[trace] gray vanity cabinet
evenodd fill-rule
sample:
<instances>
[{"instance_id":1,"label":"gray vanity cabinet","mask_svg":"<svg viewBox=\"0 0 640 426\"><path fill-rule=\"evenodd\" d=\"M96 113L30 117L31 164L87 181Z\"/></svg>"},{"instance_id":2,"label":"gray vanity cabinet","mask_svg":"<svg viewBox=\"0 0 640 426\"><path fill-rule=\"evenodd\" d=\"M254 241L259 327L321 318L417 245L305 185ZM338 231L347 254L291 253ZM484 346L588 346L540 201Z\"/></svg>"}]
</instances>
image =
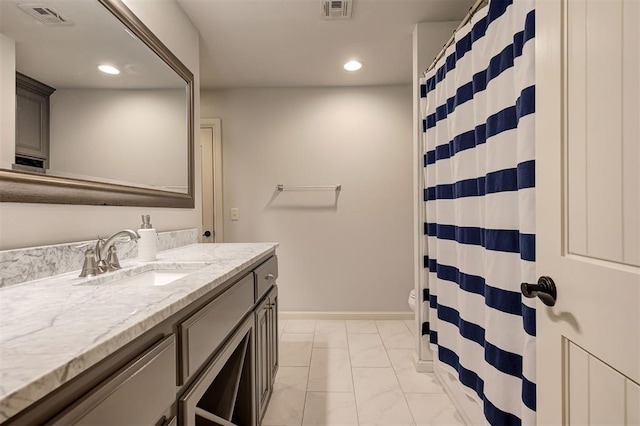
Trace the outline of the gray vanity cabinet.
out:
<instances>
[{"instance_id":1,"label":"gray vanity cabinet","mask_svg":"<svg viewBox=\"0 0 640 426\"><path fill-rule=\"evenodd\" d=\"M97 425L202 426L258 426L270 397L278 363L277 318L277 261L274 255L267 260L248 266L215 289L166 319L54 392L46 396L10 419L7 424ZM257 286L260 278L269 286Z\"/></svg>"},{"instance_id":2,"label":"gray vanity cabinet","mask_svg":"<svg viewBox=\"0 0 640 426\"><path fill-rule=\"evenodd\" d=\"M271 384L273 387L279 364L279 345L278 308L278 287L274 286L269 296L270 303L269 314L269 324L270 340L268 345L270 358L269 367L271 372L270 375Z\"/></svg>"},{"instance_id":3,"label":"gray vanity cabinet","mask_svg":"<svg viewBox=\"0 0 640 426\"><path fill-rule=\"evenodd\" d=\"M182 383L190 383L188 389L179 400L180 424L188 426L252 426L260 424L271 395L278 363L277 287L278 265L276 256L271 256L238 282L178 326L182 349ZM215 354L212 360L207 354Z\"/></svg>"},{"instance_id":4,"label":"gray vanity cabinet","mask_svg":"<svg viewBox=\"0 0 640 426\"><path fill-rule=\"evenodd\" d=\"M278 287L275 282L278 275L278 258L274 256L255 269L256 289L256 298L259 302L255 310L256 348L256 400L258 411L258 418L262 419L273 390L273 385L278 367Z\"/></svg>"},{"instance_id":5,"label":"gray vanity cabinet","mask_svg":"<svg viewBox=\"0 0 640 426\"><path fill-rule=\"evenodd\" d=\"M270 302L266 297L257 308L255 313L256 331L256 372L257 402L259 415L261 419L270 396L272 389L270 378L268 341L269 343L269 327L268 322Z\"/></svg>"},{"instance_id":6,"label":"gray vanity cabinet","mask_svg":"<svg viewBox=\"0 0 640 426\"><path fill-rule=\"evenodd\" d=\"M180 399L181 424L187 426L206 425L217 426L251 426L256 425L254 396L255 382L253 347L254 331L252 318L248 316L223 347L199 375L197 379Z\"/></svg>"},{"instance_id":7,"label":"gray vanity cabinet","mask_svg":"<svg viewBox=\"0 0 640 426\"><path fill-rule=\"evenodd\" d=\"M174 335L170 335L144 353L91 392L73 404L48 424L55 425L67 425L71 424L92 426L105 425L142 425L165 424L166 415L175 400L176 387L175 383L176 373L176 340Z\"/></svg>"},{"instance_id":8,"label":"gray vanity cabinet","mask_svg":"<svg viewBox=\"0 0 640 426\"><path fill-rule=\"evenodd\" d=\"M16 73L16 128L15 143L16 163L23 163L17 159L19 158L27 162L22 165L29 165L41 169L48 169L50 122L50 96L56 90L40 82L20 73Z\"/></svg>"},{"instance_id":9,"label":"gray vanity cabinet","mask_svg":"<svg viewBox=\"0 0 640 426\"><path fill-rule=\"evenodd\" d=\"M276 282L278 275L278 265L277 256L272 256L255 269L255 301L257 302L261 300L266 293Z\"/></svg>"},{"instance_id":10,"label":"gray vanity cabinet","mask_svg":"<svg viewBox=\"0 0 640 426\"><path fill-rule=\"evenodd\" d=\"M273 390L273 386L278 366L278 336L277 313L277 294L278 290L275 284L255 310L256 334L256 381L257 391L256 400L259 418L262 419Z\"/></svg>"},{"instance_id":11,"label":"gray vanity cabinet","mask_svg":"<svg viewBox=\"0 0 640 426\"><path fill-rule=\"evenodd\" d=\"M249 274L182 323L178 327L181 338L182 378L181 384L185 383L201 366L231 333L236 326L247 313L251 311L254 303L254 285L253 274Z\"/></svg>"}]
</instances>

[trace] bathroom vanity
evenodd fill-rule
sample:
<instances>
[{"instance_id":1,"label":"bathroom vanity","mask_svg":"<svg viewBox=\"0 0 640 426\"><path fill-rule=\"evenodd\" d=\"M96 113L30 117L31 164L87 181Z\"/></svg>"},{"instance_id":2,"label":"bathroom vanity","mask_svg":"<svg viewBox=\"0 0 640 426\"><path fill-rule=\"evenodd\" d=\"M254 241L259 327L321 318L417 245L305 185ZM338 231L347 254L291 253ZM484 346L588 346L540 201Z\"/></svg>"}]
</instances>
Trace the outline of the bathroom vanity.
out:
<instances>
[{"instance_id":1,"label":"bathroom vanity","mask_svg":"<svg viewBox=\"0 0 640 426\"><path fill-rule=\"evenodd\" d=\"M278 365L277 318L278 303L276 243L250 244L193 244L159 253L157 262L142 264L127 260L114 277L79 278L69 273L0 289L1 308L0 424L171 425L258 425L268 403ZM131 280L137 277L163 275L173 276L169 282Z\"/></svg>"}]
</instances>

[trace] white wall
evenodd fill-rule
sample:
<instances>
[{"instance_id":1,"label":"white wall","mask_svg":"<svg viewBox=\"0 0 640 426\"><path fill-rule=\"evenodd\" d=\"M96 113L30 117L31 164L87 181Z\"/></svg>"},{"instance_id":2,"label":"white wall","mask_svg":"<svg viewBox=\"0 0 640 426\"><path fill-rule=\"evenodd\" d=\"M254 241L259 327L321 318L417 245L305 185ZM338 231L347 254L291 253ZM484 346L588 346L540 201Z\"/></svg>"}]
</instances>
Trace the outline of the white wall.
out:
<instances>
[{"instance_id":1,"label":"white wall","mask_svg":"<svg viewBox=\"0 0 640 426\"><path fill-rule=\"evenodd\" d=\"M154 226L160 230L168 230L197 227L201 227L201 198L197 195L195 209L144 208L132 207L78 206L12 203L0 203L0 249L6 249L73 241L94 238L99 234L109 234L123 228L138 228L141 213L151 214ZM195 126L199 128L199 34L175 0L125 0L127 5L194 74L196 99ZM196 149L196 194L200 194L200 167L199 150ZM196 147L199 133L195 131Z\"/></svg>"},{"instance_id":2,"label":"white wall","mask_svg":"<svg viewBox=\"0 0 640 426\"><path fill-rule=\"evenodd\" d=\"M226 242L259 241L278 241L282 245L278 248L280 272L280 310L288 311L408 311L407 296L413 285L412 236L412 114L411 85L402 86L333 88L238 89L203 91L201 104L203 118L221 118L223 153L225 223L224 232ZM337 200L335 192L274 192L278 183L294 185L343 184ZM234 223L228 219L231 207L240 209L240 220Z\"/></svg>"},{"instance_id":3,"label":"white wall","mask_svg":"<svg viewBox=\"0 0 640 426\"><path fill-rule=\"evenodd\" d=\"M180 188L185 192L187 188L187 156L185 140L187 117L185 109L186 93L185 89L162 89L146 90L124 89L57 89L50 98L50 147L49 166L51 170L74 175L95 177L159 187Z\"/></svg>"}]
</instances>

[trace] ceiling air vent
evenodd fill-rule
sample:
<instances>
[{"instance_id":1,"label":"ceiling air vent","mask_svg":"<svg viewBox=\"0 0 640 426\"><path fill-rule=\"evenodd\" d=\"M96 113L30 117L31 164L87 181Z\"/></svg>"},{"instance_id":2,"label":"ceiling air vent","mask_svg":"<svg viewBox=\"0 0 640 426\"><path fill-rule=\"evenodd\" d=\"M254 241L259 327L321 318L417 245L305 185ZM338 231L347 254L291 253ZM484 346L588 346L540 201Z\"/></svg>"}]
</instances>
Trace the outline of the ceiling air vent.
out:
<instances>
[{"instance_id":1,"label":"ceiling air vent","mask_svg":"<svg viewBox=\"0 0 640 426\"><path fill-rule=\"evenodd\" d=\"M352 14L352 0L323 0L323 19L347 19L351 18Z\"/></svg>"},{"instance_id":2,"label":"ceiling air vent","mask_svg":"<svg viewBox=\"0 0 640 426\"><path fill-rule=\"evenodd\" d=\"M45 4L30 4L26 3L24 4L17 4L18 7L39 21L47 25L73 25L73 22L68 19L53 8Z\"/></svg>"}]
</instances>

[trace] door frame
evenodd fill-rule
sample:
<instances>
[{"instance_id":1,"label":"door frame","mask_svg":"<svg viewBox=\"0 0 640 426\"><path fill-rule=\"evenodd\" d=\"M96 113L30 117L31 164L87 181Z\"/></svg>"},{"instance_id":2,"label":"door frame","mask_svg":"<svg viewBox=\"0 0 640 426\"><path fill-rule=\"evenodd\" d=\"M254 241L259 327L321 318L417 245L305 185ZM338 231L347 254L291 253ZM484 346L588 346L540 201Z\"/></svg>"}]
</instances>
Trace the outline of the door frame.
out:
<instances>
[{"instance_id":1,"label":"door frame","mask_svg":"<svg viewBox=\"0 0 640 426\"><path fill-rule=\"evenodd\" d=\"M217 118L200 118L200 129L212 129L213 139L213 148L212 146L213 158L212 162L213 170L212 174L213 180L213 212L214 221L213 226L214 238L214 242L219 243L224 242L224 232L223 185L222 154L221 119ZM202 216L205 217L204 204L204 192L203 195L203 207ZM204 174L204 167L201 171L201 178ZM199 142L202 146L203 141ZM202 186L204 187L204 181Z\"/></svg>"}]
</instances>

